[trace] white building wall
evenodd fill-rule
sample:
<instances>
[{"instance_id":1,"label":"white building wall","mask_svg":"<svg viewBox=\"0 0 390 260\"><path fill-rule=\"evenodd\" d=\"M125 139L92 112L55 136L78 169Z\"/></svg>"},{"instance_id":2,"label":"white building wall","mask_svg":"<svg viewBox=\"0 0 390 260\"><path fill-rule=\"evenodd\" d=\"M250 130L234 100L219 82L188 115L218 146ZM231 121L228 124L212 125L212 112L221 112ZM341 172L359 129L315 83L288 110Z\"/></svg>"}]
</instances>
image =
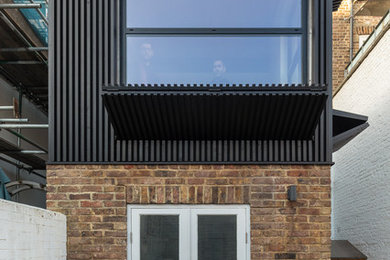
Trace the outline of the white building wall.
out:
<instances>
[{"instance_id":1,"label":"white building wall","mask_svg":"<svg viewBox=\"0 0 390 260\"><path fill-rule=\"evenodd\" d=\"M332 239L348 240L368 256L370 260L390 260L390 31L388 31L346 83L334 99L334 108L369 116L370 127L333 155L335 164L332 169Z\"/></svg>"},{"instance_id":2,"label":"white building wall","mask_svg":"<svg viewBox=\"0 0 390 260\"><path fill-rule=\"evenodd\" d=\"M15 259L20 260L57 260L66 259L66 217L62 214L9 201L0 200L0 260L7 260Z\"/></svg>"}]
</instances>

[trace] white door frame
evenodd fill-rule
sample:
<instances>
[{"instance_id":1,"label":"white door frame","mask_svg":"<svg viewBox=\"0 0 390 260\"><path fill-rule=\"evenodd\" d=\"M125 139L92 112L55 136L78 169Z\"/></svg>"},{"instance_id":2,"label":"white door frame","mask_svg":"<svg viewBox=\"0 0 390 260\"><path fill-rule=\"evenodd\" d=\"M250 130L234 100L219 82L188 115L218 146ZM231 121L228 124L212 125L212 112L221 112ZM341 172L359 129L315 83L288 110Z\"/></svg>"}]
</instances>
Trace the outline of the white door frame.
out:
<instances>
[{"instance_id":1,"label":"white door frame","mask_svg":"<svg viewBox=\"0 0 390 260\"><path fill-rule=\"evenodd\" d=\"M180 260L197 260L197 229L192 227L197 227L198 215L237 215L237 256L245 256L246 260L250 260L250 209L249 205L127 205L127 233L128 241L127 245L128 249L127 260L140 260L140 239L135 237L140 235L140 215L179 215L179 256ZM240 257L239 260L245 260Z\"/></svg>"}]
</instances>

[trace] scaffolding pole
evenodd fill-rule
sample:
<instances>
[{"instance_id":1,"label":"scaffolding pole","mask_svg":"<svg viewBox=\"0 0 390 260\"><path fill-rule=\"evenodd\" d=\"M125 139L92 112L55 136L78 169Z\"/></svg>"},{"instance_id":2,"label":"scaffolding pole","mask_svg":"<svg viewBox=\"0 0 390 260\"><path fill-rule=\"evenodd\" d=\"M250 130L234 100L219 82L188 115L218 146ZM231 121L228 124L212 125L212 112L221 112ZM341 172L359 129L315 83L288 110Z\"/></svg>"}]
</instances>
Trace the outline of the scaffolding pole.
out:
<instances>
[{"instance_id":1,"label":"scaffolding pole","mask_svg":"<svg viewBox=\"0 0 390 260\"><path fill-rule=\"evenodd\" d=\"M41 51L48 51L48 47L20 47L16 48L0 48L0 53L3 52L27 52L32 51L30 52Z\"/></svg>"},{"instance_id":2,"label":"scaffolding pole","mask_svg":"<svg viewBox=\"0 0 390 260\"><path fill-rule=\"evenodd\" d=\"M0 106L0 110L14 110L14 106Z\"/></svg>"},{"instance_id":3,"label":"scaffolding pole","mask_svg":"<svg viewBox=\"0 0 390 260\"><path fill-rule=\"evenodd\" d=\"M2 118L4 119L0 119L0 123L27 123L28 121L28 119L26 118Z\"/></svg>"},{"instance_id":4,"label":"scaffolding pole","mask_svg":"<svg viewBox=\"0 0 390 260\"><path fill-rule=\"evenodd\" d=\"M0 124L0 129L46 129L48 128L48 124Z\"/></svg>"},{"instance_id":5,"label":"scaffolding pole","mask_svg":"<svg viewBox=\"0 0 390 260\"><path fill-rule=\"evenodd\" d=\"M20 4L14 3L16 4L0 4L0 9L27 9L31 8L32 9L38 9L42 7L42 5L40 4L35 3L25 4Z\"/></svg>"},{"instance_id":6,"label":"scaffolding pole","mask_svg":"<svg viewBox=\"0 0 390 260\"><path fill-rule=\"evenodd\" d=\"M16 61L0 61L0 65L32 65L41 64L45 64L44 62L38 61L28 60L26 61L20 60Z\"/></svg>"},{"instance_id":7,"label":"scaffolding pole","mask_svg":"<svg viewBox=\"0 0 390 260\"><path fill-rule=\"evenodd\" d=\"M19 150L3 151L0 150L0 153L9 154L46 154L46 152L45 151L35 150Z\"/></svg>"}]
</instances>

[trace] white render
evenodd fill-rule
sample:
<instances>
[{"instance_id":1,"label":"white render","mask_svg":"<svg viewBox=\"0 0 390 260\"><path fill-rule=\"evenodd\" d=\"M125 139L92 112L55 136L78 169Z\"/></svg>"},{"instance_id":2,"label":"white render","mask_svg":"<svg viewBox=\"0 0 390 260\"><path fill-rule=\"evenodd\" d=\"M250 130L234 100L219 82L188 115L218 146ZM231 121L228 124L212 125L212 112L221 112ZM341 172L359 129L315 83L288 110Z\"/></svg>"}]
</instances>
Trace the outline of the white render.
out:
<instances>
[{"instance_id":1,"label":"white render","mask_svg":"<svg viewBox=\"0 0 390 260\"><path fill-rule=\"evenodd\" d=\"M333 100L335 109L366 115L371 126L333 155L335 164L332 168L332 239L343 240L348 240L372 260L390 260L390 31L387 32L348 80Z\"/></svg>"},{"instance_id":2,"label":"white render","mask_svg":"<svg viewBox=\"0 0 390 260\"><path fill-rule=\"evenodd\" d=\"M62 214L26 205L0 199L0 260L7 260L15 259L20 260L57 260L66 259L66 217Z\"/></svg>"}]
</instances>

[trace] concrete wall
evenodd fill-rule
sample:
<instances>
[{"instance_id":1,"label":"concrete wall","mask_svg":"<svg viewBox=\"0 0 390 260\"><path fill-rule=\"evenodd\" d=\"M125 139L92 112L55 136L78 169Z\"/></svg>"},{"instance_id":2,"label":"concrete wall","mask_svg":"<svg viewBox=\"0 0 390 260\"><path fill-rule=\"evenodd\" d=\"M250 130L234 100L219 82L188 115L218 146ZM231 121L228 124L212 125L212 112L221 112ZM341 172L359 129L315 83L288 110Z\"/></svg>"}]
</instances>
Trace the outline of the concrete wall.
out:
<instances>
[{"instance_id":1,"label":"concrete wall","mask_svg":"<svg viewBox=\"0 0 390 260\"><path fill-rule=\"evenodd\" d=\"M335 165L332 169L332 193L333 201L332 235L333 239L347 239L369 257L370 260L389 259L390 253L390 133L390 31L388 31L339 92L334 99L334 108L367 115L371 126L340 150L334 154Z\"/></svg>"},{"instance_id":2,"label":"concrete wall","mask_svg":"<svg viewBox=\"0 0 390 260\"><path fill-rule=\"evenodd\" d=\"M3 200L0 200L0 259L15 259L22 260L26 259L35 260L57 260L66 259L66 217L62 214L29 206Z\"/></svg>"},{"instance_id":3,"label":"concrete wall","mask_svg":"<svg viewBox=\"0 0 390 260\"><path fill-rule=\"evenodd\" d=\"M13 200L30 205L44 208L46 206L45 201L45 192L37 190L27 190L14 197ZM29 123L46 124L48 121L47 116L43 113L33 104L23 97L22 110L22 117L30 119ZM23 180L29 180L44 184L46 184L45 179L32 175L25 171L20 171L20 177L18 177L17 168L7 163L0 161L0 166L6 173L11 180L16 180L19 178ZM19 94L13 86L12 86L0 76L0 106L12 105L13 96L18 99ZM23 129L22 134L44 147L47 147L48 139L47 129ZM17 138L4 130L0 130L0 137L5 139L17 145ZM0 111L0 118L13 118L13 111ZM36 148L23 141L22 142L22 148L30 150L38 150ZM39 171L44 175L46 171ZM48 156L43 156L45 160ZM7 157L2 155L0 156Z\"/></svg>"}]
</instances>

